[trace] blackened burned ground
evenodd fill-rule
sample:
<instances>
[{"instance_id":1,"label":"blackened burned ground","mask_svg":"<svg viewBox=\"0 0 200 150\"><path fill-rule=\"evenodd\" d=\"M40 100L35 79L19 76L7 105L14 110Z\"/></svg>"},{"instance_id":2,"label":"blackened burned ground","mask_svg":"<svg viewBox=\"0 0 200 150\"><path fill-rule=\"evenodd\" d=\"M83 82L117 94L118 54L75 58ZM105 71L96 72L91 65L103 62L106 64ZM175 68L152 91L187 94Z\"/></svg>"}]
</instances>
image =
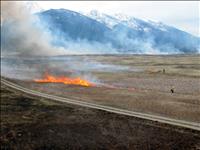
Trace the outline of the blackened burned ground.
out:
<instances>
[{"instance_id":1,"label":"blackened burned ground","mask_svg":"<svg viewBox=\"0 0 200 150\"><path fill-rule=\"evenodd\" d=\"M176 127L136 118L110 113L103 111L97 110L65 104L24 94L9 88L1 84L1 149L39 149L43 150L50 149L121 149L143 149L141 150L150 149L159 149L163 150L170 149L182 149L186 150L195 149L200 149L200 133L196 131Z\"/></svg>"}]
</instances>

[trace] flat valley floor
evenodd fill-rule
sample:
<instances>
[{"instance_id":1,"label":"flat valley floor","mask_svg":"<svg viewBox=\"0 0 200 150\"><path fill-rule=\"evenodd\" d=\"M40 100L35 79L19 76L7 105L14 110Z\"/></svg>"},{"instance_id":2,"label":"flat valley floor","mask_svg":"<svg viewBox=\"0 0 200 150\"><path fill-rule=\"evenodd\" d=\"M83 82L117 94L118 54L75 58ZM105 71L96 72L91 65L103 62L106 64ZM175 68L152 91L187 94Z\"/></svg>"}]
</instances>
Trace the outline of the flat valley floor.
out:
<instances>
[{"instance_id":1,"label":"flat valley floor","mask_svg":"<svg viewBox=\"0 0 200 150\"><path fill-rule=\"evenodd\" d=\"M168 125L146 120L106 112L97 110L60 103L38 97L27 95L9 88L1 84L1 125L0 142L2 150L18 149L23 150L37 150L82 149L86 150L90 149L127 150L125 149L136 150L148 150L152 149L157 150L170 150L174 149L181 150L198 150L200 147L200 132Z\"/></svg>"},{"instance_id":2,"label":"flat valley floor","mask_svg":"<svg viewBox=\"0 0 200 150\"><path fill-rule=\"evenodd\" d=\"M36 66L43 68L49 67L49 73L53 75L78 76L84 77L88 80L95 83L95 86L91 87L85 87L55 83L39 83L33 82L33 79L27 80L11 80L25 87L46 93L88 102L134 111L139 112L156 115L192 122L200 123L200 59L199 55L165 55L161 56L141 55L104 55L106 56L98 55L90 55L88 56L70 56L70 59L66 57L59 57L50 61L45 62L40 60L38 64L33 64L36 63L32 61L28 68L32 68ZM52 63L53 61L53 65L48 65ZM42 68L38 70L41 72ZM44 72L47 71L43 69ZM171 92L172 89L174 93Z\"/></svg>"},{"instance_id":3,"label":"flat valley floor","mask_svg":"<svg viewBox=\"0 0 200 150\"><path fill-rule=\"evenodd\" d=\"M7 66L9 61L12 66L10 70L2 69L3 72L10 76L4 76L9 80L25 87L31 89L46 93L88 102L139 112L172 118L191 122L200 123L200 60L199 55L165 55L161 56L141 55L85 55L81 56L62 56L50 59L44 58L35 58L15 60L11 58L5 63ZM4 149L98 149L159 149L163 150L180 149L200 149L200 133L196 131L131 117L109 113L102 111L55 102L38 97L34 97L14 90L2 85L1 88L1 144ZM95 86L85 87L55 83L37 83L32 80L42 78L42 75L48 70L49 74L72 76L79 75L84 77L95 84Z\"/></svg>"}]
</instances>

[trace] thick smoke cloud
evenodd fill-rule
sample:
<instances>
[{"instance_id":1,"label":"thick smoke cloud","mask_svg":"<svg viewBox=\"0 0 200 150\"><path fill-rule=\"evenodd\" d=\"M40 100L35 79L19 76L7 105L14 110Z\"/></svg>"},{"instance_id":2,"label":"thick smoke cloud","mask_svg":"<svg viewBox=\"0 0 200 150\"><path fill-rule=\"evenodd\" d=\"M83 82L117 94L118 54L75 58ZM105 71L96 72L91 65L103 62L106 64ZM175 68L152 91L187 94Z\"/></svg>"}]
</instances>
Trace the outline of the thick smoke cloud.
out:
<instances>
[{"instance_id":1,"label":"thick smoke cloud","mask_svg":"<svg viewBox=\"0 0 200 150\"><path fill-rule=\"evenodd\" d=\"M37 56L45 55L49 56L50 55L61 55L66 53L66 52L63 48L53 47L49 44L51 40L47 33L43 32L41 27L37 24L37 18L33 16L22 2L14 2L10 1L10 2L3 1L2 3L1 1L1 21L2 19L1 28L1 38L2 56L7 55L28 56L39 55Z\"/></svg>"},{"instance_id":2,"label":"thick smoke cloud","mask_svg":"<svg viewBox=\"0 0 200 150\"><path fill-rule=\"evenodd\" d=\"M51 74L65 75L71 77L80 77L97 83L97 79L90 73L92 69L90 68L99 68L106 67L99 64L92 64L95 62L88 63L88 61L78 60L72 57L66 56L63 61L61 57L55 58L56 55L63 55L75 53L80 54L85 50L85 52L89 52L93 47L87 44L87 41L82 41L80 45L71 42L69 43L65 43L65 49L54 45L55 40L54 36L50 34L43 24L38 20L37 16L31 14L26 6L21 2L7 2L3 1L1 7L2 12L1 17L1 57L1 76L17 79L24 80L32 80L37 78L41 78L45 72L49 72ZM57 34L56 37L57 41L62 41L61 37L59 38ZM101 45L95 44L97 50L100 49ZM37 57L39 56L54 56L52 57ZM117 68L114 66L109 66L109 68ZM80 51L69 50L69 49L75 49Z\"/></svg>"}]
</instances>

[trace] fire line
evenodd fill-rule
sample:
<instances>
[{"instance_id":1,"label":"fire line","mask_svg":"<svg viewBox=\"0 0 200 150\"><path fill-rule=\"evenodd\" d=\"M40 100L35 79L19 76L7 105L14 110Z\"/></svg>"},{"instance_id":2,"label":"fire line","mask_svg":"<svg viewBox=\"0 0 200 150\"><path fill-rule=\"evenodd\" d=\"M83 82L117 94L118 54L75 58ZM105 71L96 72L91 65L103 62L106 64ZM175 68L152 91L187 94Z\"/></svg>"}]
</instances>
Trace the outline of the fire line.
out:
<instances>
[{"instance_id":1,"label":"fire line","mask_svg":"<svg viewBox=\"0 0 200 150\"><path fill-rule=\"evenodd\" d=\"M90 86L94 86L94 84L89 82L90 81L84 80L78 77L76 78L71 78L63 76L55 76L47 74L46 73L43 79L36 79L33 81L40 83L60 83L73 85L77 85L89 87Z\"/></svg>"}]
</instances>

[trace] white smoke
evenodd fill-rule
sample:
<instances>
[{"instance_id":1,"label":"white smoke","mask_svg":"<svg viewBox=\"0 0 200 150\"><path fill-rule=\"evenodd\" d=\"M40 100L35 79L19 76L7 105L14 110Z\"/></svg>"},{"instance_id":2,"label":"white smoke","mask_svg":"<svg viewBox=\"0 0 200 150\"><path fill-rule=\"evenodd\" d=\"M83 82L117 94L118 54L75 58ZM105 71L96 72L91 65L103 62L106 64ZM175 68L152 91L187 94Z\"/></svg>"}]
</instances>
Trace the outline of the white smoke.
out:
<instances>
[{"instance_id":1,"label":"white smoke","mask_svg":"<svg viewBox=\"0 0 200 150\"><path fill-rule=\"evenodd\" d=\"M27 56L31 56L33 55L38 56L45 55L49 56L56 55L61 55L66 54L66 52L63 48L53 47L53 46L49 44L51 40L50 36L46 33L41 30L43 29L39 27L36 22L37 22L37 18L32 15L26 6L23 2L15 2L11 1L7 2L2 0L1 5L1 20L2 18L1 29L2 37L1 41L2 49L1 48L2 55L8 55Z\"/></svg>"}]
</instances>

